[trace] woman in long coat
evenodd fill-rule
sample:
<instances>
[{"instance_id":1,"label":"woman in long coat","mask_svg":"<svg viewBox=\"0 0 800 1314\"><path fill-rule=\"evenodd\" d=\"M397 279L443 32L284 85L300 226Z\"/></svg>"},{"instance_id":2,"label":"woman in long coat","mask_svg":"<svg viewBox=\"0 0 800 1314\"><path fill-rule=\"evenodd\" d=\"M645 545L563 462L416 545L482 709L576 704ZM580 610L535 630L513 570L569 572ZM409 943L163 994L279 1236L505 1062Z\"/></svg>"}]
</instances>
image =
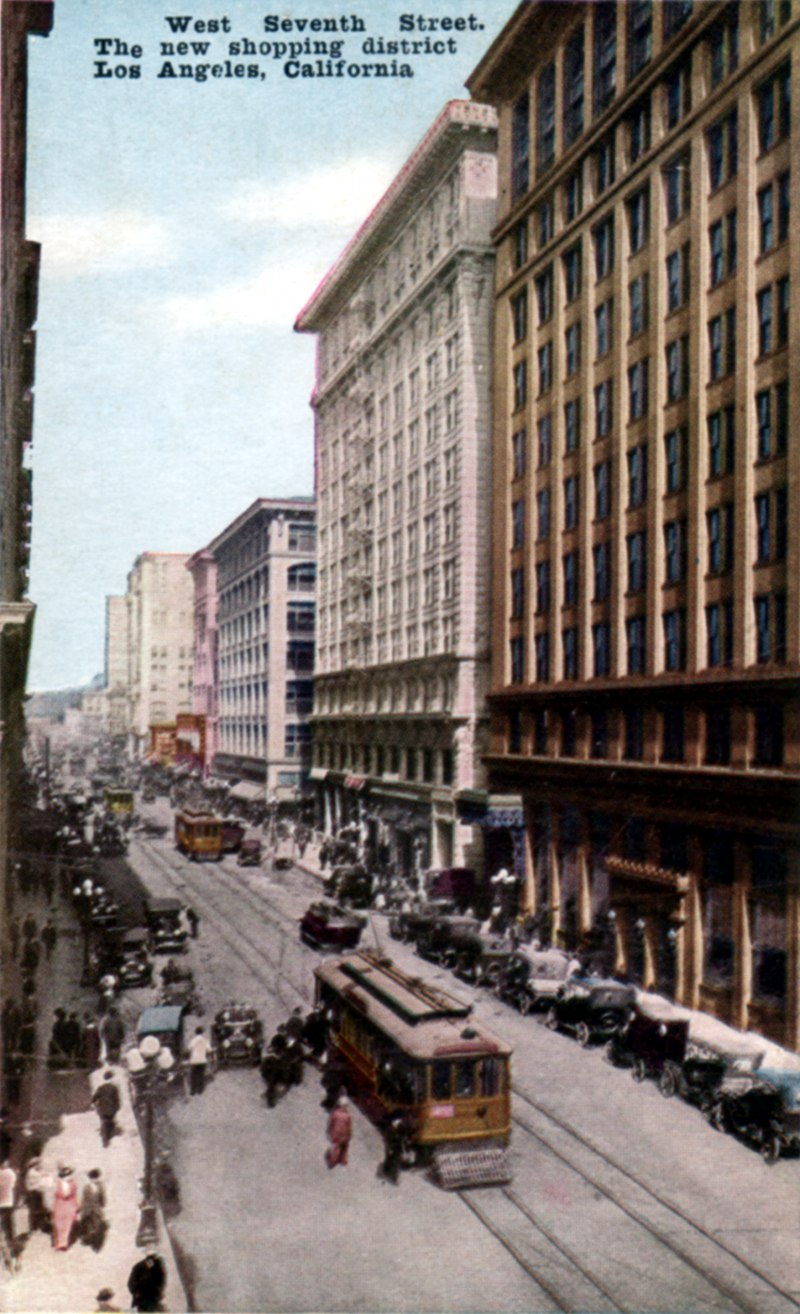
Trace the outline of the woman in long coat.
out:
<instances>
[{"instance_id":1,"label":"woman in long coat","mask_svg":"<svg viewBox=\"0 0 800 1314\"><path fill-rule=\"evenodd\" d=\"M63 1165L59 1168L55 1189L52 1215L53 1235L53 1245L56 1250L67 1251L71 1236L78 1214L77 1188L73 1175L73 1169Z\"/></svg>"},{"instance_id":2,"label":"woman in long coat","mask_svg":"<svg viewBox=\"0 0 800 1314\"><path fill-rule=\"evenodd\" d=\"M83 1189L80 1208L80 1228L82 1244L90 1245L97 1253L102 1247L108 1226L104 1212L106 1201L105 1192L99 1169L92 1169L88 1175L88 1180Z\"/></svg>"}]
</instances>

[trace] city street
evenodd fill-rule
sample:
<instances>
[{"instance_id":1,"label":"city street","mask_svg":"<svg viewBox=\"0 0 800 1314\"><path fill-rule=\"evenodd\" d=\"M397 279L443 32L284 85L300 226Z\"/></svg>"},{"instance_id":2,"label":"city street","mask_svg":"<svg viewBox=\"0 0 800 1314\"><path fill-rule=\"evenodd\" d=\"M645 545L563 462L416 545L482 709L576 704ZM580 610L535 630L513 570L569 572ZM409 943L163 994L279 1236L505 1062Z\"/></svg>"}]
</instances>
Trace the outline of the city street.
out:
<instances>
[{"instance_id":1,"label":"city street","mask_svg":"<svg viewBox=\"0 0 800 1314\"><path fill-rule=\"evenodd\" d=\"M457 992L474 997L478 1016L515 1045L512 1186L449 1194L431 1184L422 1171L406 1172L396 1189L377 1175L383 1147L378 1131L356 1111L350 1165L330 1171L324 1165L326 1116L315 1071L269 1110L257 1070L219 1071L202 1097L178 1099L170 1106L168 1135L181 1188L183 1209L171 1225L197 1309L328 1310L748 1310L769 1313L800 1308L800 1257L797 1252L797 1161L787 1157L769 1168L753 1150L712 1130L697 1110L677 1099L666 1101L652 1084L635 1085L628 1071L611 1068L599 1048L583 1050L571 1038L548 1031L537 1016L524 1018L492 996L458 982ZM170 833L161 840L133 837L128 862L149 892L182 896L200 915L200 935L189 954L209 1026L216 1009L234 998L257 1006L268 1034L297 1005L311 1004L316 954L298 941L297 918L320 885L306 872L236 868L235 859L196 865L174 851ZM452 978L388 937L386 918L373 914L363 944L378 946L415 973L452 986ZM138 989L123 998L130 1024L152 992ZM147 810L167 820L165 801ZM109 882L123 878L118 864Z\"/></svg>"}]
</instances>

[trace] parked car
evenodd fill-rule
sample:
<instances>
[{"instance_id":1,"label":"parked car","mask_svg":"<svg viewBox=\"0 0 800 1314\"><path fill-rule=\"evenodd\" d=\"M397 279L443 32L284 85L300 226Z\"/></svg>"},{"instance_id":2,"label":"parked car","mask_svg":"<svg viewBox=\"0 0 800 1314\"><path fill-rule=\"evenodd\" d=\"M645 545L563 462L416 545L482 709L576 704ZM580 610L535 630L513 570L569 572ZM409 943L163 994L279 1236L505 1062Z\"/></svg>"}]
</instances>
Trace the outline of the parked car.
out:
<instances>
[{"instance_id":1,"label":"parked car","mask_svg":"<svg viewBox=\"0 0 800 1314\"><path fill-rule=\"evenodd\" d=\"M233 1003L216 1013L212 1029L212 1042L216 1051L218 1068L237 1064L256 1065L260 1063L263 1041L263 1024L255 1008L244 1004Z\"/></svg>"},{"instance_id":2,"label":"parked car","mask_svg":"<svg viewBox=\"0 0 800 1314\"><path fill-rule=\"evenodd\" d=\"M175 1006L163 1006L159 1005L144 1009L137 1024L136 1044L140 1045L145 1036L155 1036L163 1046L170 1050L176 1059L181 1059L183 1050L184 1012L182 1008Z\"/></svg>"},{"instance_id":3,"label":"parked car","mask_svg":"<svg viewBox=\"0 0 800 1314\"><path fill-rule=\"evenodd\" d=\"M635 1080L642 1081L649 1077L659 1078L668 1064L673 1065L682 1061L685 1054L689 1030L688 1020L652 1016L635 1004L626 1024L615 1032L608 1042L606 1053L611 1062L618 1066L629 1067Z\"/></svg>"},{"instance_id":4,"label":"parked car","mask_svg":"<svg viewBox=\"0 0 800 1314\"><path fill-rule=\"evenodd\" d=\"M725 1076L706 1114L711 1125L720 1130L729 1131L759 1149L766 1163L775 1163L784 1149L800 1151L800 1072L759 1068L750 1073L738 1073Z\"/></svg>"},{"instance_id":5,"label":"parked car","mask_svg":"<svg viewBox=\"0 0 800 1314\"><path fill-rule=\"evenodd\" d=\"M576 975L568 979L549 1008L546 1020L548 1027L554 1030L562 1029L574 1032L579 1044L584 1046L597 1039L607 1040L626 1023L636 999L636 987L611 979Z\"/></svg>"},{"instance_id":6,"label":"parked car","mask_svg":"<svg viewBox=\"0 0 800 1314\"><path fill-rule=\"evenodd\" d=\"M334 867L325 882L324 889L326 896L347 903L356 908L365 908L370 906L372 897L372 881L366 869L359 865Z\"/></svg>"},{"instance_id":7,"label":"parked car","mask_svg":"<svg viewBox=\"0 0 800 1314\"><path fill-rule=\"evenodd\" d=\"M263 848L262 841L256 838L244 838L240 845L237 856L237 864L241 866L260 866L263 852Z\"/></svg>"},{"instance_id":8,"label":"parked car","mask_svg":"<svg viewBox=\"0 0 800 1314\"><path fill-rule=\"evenodd\" d=\"M495 985L505 969L514 949L513 944L506 936L474 929L470 926L466 929L457 928L451 933L450 942L455 955L454 970L462 979L491 987Z\"/></svg>"},{"instance_id":9,"label":"parked car","mask_svg":"<svg viewBox=\"0 0 800 1314\"><path fill-rule=\"evenodd\" d=\"M447 899L415 903L408 907L397 910L390 917L389 932L392 937L405 942L414 942L436 918L455 911L452 901Z\"/></svg>"},{"instance_id":10,"label":"parked car","mask_svg":"<svg viewBox=\"0 0 800 1314\"><path fill-rule=\"evenodd\" d=\"M552 1003L570 977L580 972L581 968L579 960L565 951L555 948L535 949L527 945L520 945L510 956L493 987L498 997L511 1003L524 1015L541 1005Z\"/></svg>"},{"instance_id":11,"label":"parked car","mask_svg":"<svg viewBox=\"0 0 800 1314\"><path fill-rule=\"evenodd\" d=\"M181 924L182 903L176 898L152 898L145 901L145 923L148 929L150 949L152 953L179 953L188 951L188 935L186 930Z\"/></svg>"},{"instance_id":12,"label":"parked car","mask_svg":"<svg viewBox=\"0 0 800 1314\"><path fill-rule=\"evenodd\" d=\"M315 947L354 948L358 945L366 919L329 901L321 900L311 904L300 921L300 938Z\"/></svg>"},{"instance_id":13,"label":"parked car","mask_svg":"<svg viewBox=\"0 0 800 1314\"><path fill-rule=\"evenodd\" d=\"M481 923L475 918L453 914L445 914L432 919L418 934L416 944L417 952L424 958L451 968L455 966L459 952L459 947L470 935L474 936L479 932Z\"/></svg>"},{"instance_id":14,"label":"parked car","mask_svg":"<svg viewBox=\"0 0 800 1314\"><path fill-rule=\"evenodd\" d=\"M222 850L224 854L238 852L246 831L246 827L234 818L227 817L222 819Z\"/></svg>"},{"instance_id":15,"label":"parked car","mask_svg":"<svg viewBox=\"0 0 800 1314\"><path fill-rule=\"evenodd\" d=\"M116 969L120 988L135 987L152 984L153 972L152 962L148 951L149 933L145 928L137 928L126 931L121 937L117 951L117 965Z\"/></svg>"}]
</instances>

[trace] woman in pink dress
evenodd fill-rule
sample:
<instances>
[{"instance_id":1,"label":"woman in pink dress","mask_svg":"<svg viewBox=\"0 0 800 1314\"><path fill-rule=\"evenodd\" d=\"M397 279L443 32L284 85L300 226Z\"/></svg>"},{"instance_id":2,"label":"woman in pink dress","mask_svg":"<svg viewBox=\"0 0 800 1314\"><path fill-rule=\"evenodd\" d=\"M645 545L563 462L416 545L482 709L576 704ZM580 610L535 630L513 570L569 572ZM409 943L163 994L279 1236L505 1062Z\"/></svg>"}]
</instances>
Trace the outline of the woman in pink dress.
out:
<instances>
[{"instance_id":1,"label":"woman in pink dress","mask_svg":"<svg viewBox=\"0 0 800 1314\"><path fill-rule=\"evenodd\" d=\"M52 1215L53 1243L55 1250L67 1251L78 1213L77 1187L70 1167L63 1165L59 1167L55 1189Z\"/></svg>"}]
</instances>

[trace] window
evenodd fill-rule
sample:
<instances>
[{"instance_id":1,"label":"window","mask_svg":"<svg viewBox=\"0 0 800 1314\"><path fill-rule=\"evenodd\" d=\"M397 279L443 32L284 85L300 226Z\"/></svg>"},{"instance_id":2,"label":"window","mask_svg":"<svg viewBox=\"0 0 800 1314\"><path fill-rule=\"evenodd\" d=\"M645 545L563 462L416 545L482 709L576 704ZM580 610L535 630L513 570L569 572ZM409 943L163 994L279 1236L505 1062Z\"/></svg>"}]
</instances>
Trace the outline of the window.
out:
<instances>
[{"instance_id":1,"label":"window","mask_svg":"<svg viewBox=\"0 0 800 1314\"><path fill-rule=\"evenodd\" d=\"M538 467L545 467L550 463L552 452L552 416L548 414L539 419L537 426L538 442Z\"/></svg>"},{"instance_id":2,"label":"window","mask_svg":"<svg viewBox=\"0 0 800 1314\"><path fill-rule=\"evenodd\" d=\"M524 679L524 645L522 637L516 636L511 638L509 646L510 654L510 684L521 684Z\"/></svg>"},{"instance_id":3,"label":"window","mask_svg":"<svg viewBox=\"0 0 800 1314\"><path fill-rule=\"evenodd\" d=\"M563 678L568 680L577 678L578 668L578 634L577 627L570 627L562 631L563 673ZM574 754L574 742L572 751L569 755Z\"/></svg>"},{"instance_id":4,"label":"window","mask_svg":"<svg viewBox=\"0 0 800 1314\"><path fill-rule=\"evenodd\" d=\"M687 539L687 524L685 520L667 522L664 527L665 561L665 578L667 584L674 584L683 581L686 575Z\"/></svg>"},{"instance_id":5,"label":"window","mask_svg":"<svg viewBox=\"0 0 800 1314\"><path fill-rule=\"evenodd\" d=\"M607 518L610 513L610 475L611 465L608 459L595 465L594 470L595 505L595 519L600 520Z\"/></svg>"},{"instance_id":6,"label":"window","mask_svg":"<svg viewBox=\"0 0 800 1314\"><path fill-rule=\"evenodd\" d=\"M537 85L537 165L540 173L551 165L555 157L555 65L551 62L540 73Z\"/></svg>"},{"instance_id":7,"label":"window","mask_svg":"<svg viewBox=\"0 0 800 1314\"><path fill-rule=\"evenodd\" d=\"M689 340L687 335L668 344L665 350L666 354L667 380L667 401L672 402L684 396L688 390L689 378Z\"/></svg>"},{"instance_id":8,"label":"window","mask_svg":"<svg viewBox=\"0 0 800 1314\"><path fill-rule=\"evenodd\" d=\"M617 43L616 39L617 5L610 0L600 0L594 7L594 76L593 80L594 110L595 114L600 113L613 99L616 89L616 61Z\"/></svg>"},{"instance_id":9,"label":"window","mask_svg":"<svg viewBox=\"0 0 800 1314\"><path fill-rule=\"evenodd\" d=\"M645 98L632 108L627 117L628 135L628 151L629 163L633 164L650 147L651 129L650 103L649 98Z\"/></svg>"},{"instance_id":10,"label":"window","mask_svg":"<svg viewBox=\"0 0 800 1314\"><path fill-rule=\"evenodd\" d=\"M688 153L684 152L666 165L663 171L663 177L666 223L670 225L678 221L691 207L691 180L690 161Z\"/></svg>"},{"instance_id":11,"label":"window","mask_svg":"<svg viewBox=\"0 0 800 1314\"><path fill-rule=\"evenodd\" d=\"M541 541L549 536L550 528L550 493L548 487L538 491L536 499L537 507L537 540Z\"/></svg>"},{"instance_id":12,"label":"window","mask_svg":"<svg viewBox=\"0 0 800 1314\"><path fill-rule=\"evenodd\" d=\"M563 560L563 605L567 607L575 605L578 599L578 553L573 551L564 555Z\"/></svg>"},{"instance_id":13,"label":"window","mask_svg":"<svg viewBox=\"0 0 800 1314\"><path fill-rule=\"evenodd\" d=\"M597 438L605 436L610 432L612 421L613 399L613 383L612 379L606 379L596 386L594 390L595 414L595 434Z\"/></svg>"},{"instance_id":14,"label":"window","mask_svg":"<svg viewBox=\"0 0 800 1314\"><path fill-rule=\"evenodd\" d=\"M648 407L648 376L649 358L645 357L630 367L628 371L629 415L629 422L633 422L641 418L646 414Z\"/></svg>"},{"instance_id":15,"label":"window","mask_svg":"<svg viewBox=\"0 0 800 1314\"><path fill-rule=\"evenodd\" d=\"M579 243L569 249L562 257L564 276L566 301L570 302L577 298L581 291L582 279L582 268L581 247Z\"/></svg>"},{"instance_id":16,"label":"window","mask_svg":"<svg viewBox=\"0 0 800 1314\"><path fill-rule=\"evenodd\" d=\"M540 682L547 682L550 677L550 656L549 633L545 631L536 636L535 645L536 667L536 679ZM546 752L546 747L537 746L537 752Z\"/></svg>"},{"instance_id":17,"label":"window","mask_svg":"<svg viewBox=\"0 0 800 1314\"><path fill-rule=\"evenodd\" d=\"M738 67L739 47L739 5L729 5L710 30L708 38L708 46L711 88L715 88Z\"/></svg>"},{"instance_id":18,"label":"window","mask_svg":"<svg viewBox=\"0 0 800 1314\"><path fill-rule=\"evenodd\" d=\"M791 63L787 62L756 89L759 147L761 153L768 151L779 141L788 136L790 129L791 94L790 85Z\"/></svg>"},{"instance_id":19,"label":"window","mask_svg":"<svg viewBox=\"0 0 800 1314\"><path fill-rule=\"evenodd\" d=\"M511 543L512 549L516 549L521 548L524 544L524 499L517 499L512 504L512 539Z\"/></svg>"},{"instance_id":20,"label":"window","mask_svg":"<svg viewBox=\"0 0 800 1314\"><path fill-rule=\"evenodd\" d=\"M543 614L549 610L550 600L550 560L544 560L537 563L536 568L536 597L535 608L536 614Z\"/></svg>"},{"instance_id":21,"label":"window","mask_svg":"<svg viewBox=\"0 0 800 1314\"><path fill-rule=\"evenodd\" d=\"M675 671L684 669L686 658L685 644L686 626L686 614L684 609L675 609L663 613L664 651L664 666L667 671Z\"/></svg>"},{"instance_id":22,"label":"window","mask_svg":"<svg viewBox=\"0 0 800 1314\"><path fill-rule=\"evenodd\" d=\"M758 191L757 198L759 221L759 250L761 255L766 254L775 244L776 237L774 219L773 192L773 184Z\"/></svg>"},{"instance_id":23,"label":"window","mask_svg":"<svg viewBox=\"0 0 800 1314\"><path fill-rule=\"evenodd\" d=\"M790 284L788 276L778 280L776 287L776 319L775 346L780 349L788 344Z\"/></svg>"},{"instance_id":24,"label":"window","mask_svg":"<svg viewBox=\"0 0 800 1314\"><path fill-rule=\"evenodd\" d=\"M769 493L764 493L756 496L754 500L756 529L756 565L767 564L771 559L771 545L772 541L771 520L771 498Z\"/></svg>"},{"instance_id":25,"label":"window","mask_svg":"<svg viewBox=\"0 0 800 1314\"><path fill-rule=\"evenodd\" d=\"M710 278L711 286L716 286L734 273L737 265L737 210L733 209L709 227Z\"/></svg>"},{"instance_id":26,"label":"window","mask_svg":"<svg viewBox=\"0 0 800 1314\"><path fill-rule=\"evenodd\" d=\"M512 253L512 264L515 269L519 269L527 262L528 254L528 229L527 218L516 225L511 235Z\"/></svg>"},{"instance_id":27,"label":"window","mask_svg":"<svg viewBox=\"0 0 800 1314\"><path fill-rule=\"evenodd\" d=\"M520 567L512 569L510 578L511 586L511 619L521 619L524 613L525 580L524 575L524 569Z\"/></svg>"},{"instance_id":28,"label":"window","mask_svg":"<svg viewBox=\"0 0 800 1314\"><path fill-rule=\"evenodd\" d=\"M547 244L552 238L554 234L554 203L551 195L539 205L536 212L537 226L537 241L540 248Z\"/></svg>"},{"instance_id":29,"label":"window","mask_svg":"<svg viewBox=\"0 0 800 1314\"><path fill-rule=\"evenodd\" d=\"M716 380L735 371L736 328L735 307L731 307L728 311L713 318L708 324L709 362L709 374L711 381Z\"/></svg>"},{"instance_id":30,"label":"window","mask_svg":"<svg viewBox=\"0 0 800 1314\"><path fill-rule=\"evenodd\" d=\"M772 287L768 286L759 290L756 297L757 307L758 335L758 348L760 357L772 351L773 341Z\"/></svg>"},{"instance_id":31,"label":"window","mask_svg":"<svg viewBox=\"0 0 800 1314\"><path fill-rule=\"evenodd\" d=\"M731 570L733 563L733 546L734 508L732 502L708 510L706 518L708 539L708 570L710 574L722 574Z\"/></svg>"},{"instance_id":32,"label":"window","mask_svg":"<svg viewBox=\"0 0 800 1314\"><path fill-rule=\"evenodd\" d=\"M647 328L649 320L648 291L648 274L643 274L629 283L629 330L631 339L636 336Z\"/></svg>"},{"instance_id":33,"label":"window","mask_svg":"<svg viewBox=\"0 0 800 1314\"><path fill-rule=\"evenodd\" d=\"M599 359L609 352L613 344L613 298L609 298L595 308L596 354Z\"/></svg>"},{"instance_id":34,"label":"window","mask_svg":"<svg viewBox=\"0 0 800 1314\"><path fill-rule=\"evenodd\" d=\"M616 173L615 142L614 130L595 148L594 158L595 195L600 196L615 180Z\"/></svg>"},{"instance_id":35,"label":"window","mask_svg":"<svg viewBox=\"0 0 800 1314\"><path fill-rule=\"evenodd\" d=\"M563 186L564 204L564 217L566 223L571 223L577 218L581 211L583 202L582 177L582 168L580 167L568 176Z\"/></svg>"},{"instance_id":36,"label":"window","mask_svg":"<svg viewBox=\"0 0 800 1314\"><path fill-rule=\"evenodd\" d=\"M643 248L648 239L649 225L649 186L641 188L627 200L626 205L628 220L630 254L634 254Z\"/></svg>"},{"instance_id":37,"label":"window","mask_svg":"<svg viewBox=\"0 0 800 1314\"><path fill-rule=\"evenodd\" d=\"M580 438L580 398L575 398L566 403L564 407L565 451L569 453L578 449Z\"/></svg>"},{"instance_id":38,"label":"window","mask_svg":"<svg viewBox=\"0 0 800 1314\"><path fill-rule=\"evenodd\" d=\"M592 626L593 654L593 673L595 677L608 676L610 669L610 628L608 622L602 622Z\"/></svg>"},{"instance_id":39,"label":"window","mask_svg":"<svg viewBox=\"0 0 800 1314\"><path fill-rule=\"evenodd\" d=\"M594 245L596 278L599 280L609 275L613 267L614 259L614 236L613 215L609 215L593 229L593 241Z\"/></svg>"},{"instance_id":40,"label":"window","mask_svg":"<svg viewBox=\"0 0 800 1314\"><path fill-rule=\"evenodd\" d=\"M526 470L527 436L527 430L523 428L512 434L512 460L513 476L515 479L523 476Z\"/></svg>"},{"instance_id":41,"label":"window","mask_svg":"<svg viewBox=\"0 0 800 1314\"><path fill-rule=\"evenodd\" d=\"M666 487L667 493L674 493L685 487L688 461L688 430L683 426L667 432L664 439L665 455Z\"/></svg>"},{"instance_id":42,"label":"window","mask_svg":"<svg viewBox=\"0 0 800 1314\"><path fill-rule=\"evenodd\" d=\"M759 0L759 35L762 43L770 39L781 26L788 21L792 11L791 0Z\"/></svg>"},{"instance_id":43,"label":"window","mask_svg":"<svg viewBox=\"0 0 800 1314\"><path fill-rule=\"evenodd\" d=\"M760 665L771 661L786 662L786 595L782 593L773 595L767 594L757 595L754 600L756 631L756 658ZM774 613L774 628L771 624L771 617Z\"/></svg>"},{"instance_id":44,"label":"window","mask_svg":"<svg viewBox=\"0 0 800 1314\"><path fill-rule=\"evenodd\" d=\"M733 405L708 415L707 425L709 452L709 476L716 477L734 470L735 451L735 413Z\"/></svg>"},{"instance_id":45,"label":"window","mask_svg":"<svg viewBox=\"0 0 800 1314\"><path fill-rule=\"evenodd\" d=\"M779 455L785 452L788 433L788 381L783 380L775 386L775 396L774 419L771 389L765 389L758 392L755 397L757 424L757 455L759 460L764 460L773 455Z\"/></svg>"},{"instance_id":46,"label":"window","mask_svg":"<svg viewBox=\"0 0 800 1314\"><path fill-rule=\"evenodd\" d=\"M553 312L553 268L550 264L535 281L535 292L536 296L539 327L551 320Z\"/></svg>"},{"instance_id":47,"label":"window","mask_svg":"<svg viewBox=\"0 0 800 1314\"><path fill-rule=\"evenodd\" d=\"M552 385L553 377L552 365L553 359L552 342L548 342L539 347L537 353L538 375L538 389L540 395L548 391Z\"/></svg>"},{"instance_id":48,"label":"window","mask_svg":"<svg viewBox=\"0 0 800 1314\"><path fill-rule=\"evenodd\" d=\"M569 39L564 52L563 73L563 136L565 149L574 142L583 130L584 114L584 28L580 25Z\"/></svg>"},{"instance_id":49,"label":"window","mask_svg":"<svg viewBox=\"0 0 800 1314\"><path fill-rule=\"evenodd\" d=\"M593 601L598 602L606 600L609 594L610 576L610 550L608 541L593 546Z\"/></svg>"},{"instance_id":50,"label":"window","mask_svg":"<svg viewBox=\"0 0 800 1314\"><path fill-rule=\"evenodd\" d=\"M673 129L691 109L691 57L687 55L683 61L673 66L668 73L664 82L666 113L666 124L668 129Z\"/></svg>"},{"instance_id":51,"label":"window","mask_svg":"<svg viewBox=\"0 0 800 1314\"><path fill-rule=\"evenodd\" d=\"M676 310L688 301L690 270L690 246L687 242L679 249L670 253L666 259L667 289L667 305L668 313Z\"/></svg>"},{"instance_id":52,"label":"window","mask_svg":"<svg viewBox=\"0 0 800 1314\"><path fill-rule=\"evenodd\" d=\"M709 190L714 191L736 175L738 168L738 123L737 110L732 111L717 121L708 129L706 138L709 174Z\"/></svg>"},{"instance_id":53,"label":"window","mask_svg":"<svg viewBox=\"0 0 800 1314\"><path fill-rule=\"evenodd\" d=\"M513 408L515 411L524 407L527 400L527 362L523 360L516 363L513 368Z\"/></svg>"},{"instance_id":54,"label":"window","mask_svg":"<svg viewBox=\"0 0 800 1314\"><path fill-rule=\"evenodd\" d=\"M653 11L652 0L630 0L627 9L627 32L628 76L631 80L646 64L652 56L652 27Z\"/></svg>"},{"instance_id":55,"label":"window","mask_svg":"<svg viewBox=\"0 0 800 1314\"><path fill-rule=\"evenodd\" d=\"M681 705L667 705L662 712L662 733L661 760L668 762L680 762L684 760L685 744L685 725L684 710Z\"/></svg>"},{"instance_id":56,"label":"window","mask_svg":"<svg viewBox=\"0 0 800 1314\"><path fill-rule=\"evenodd\" d=\"M629 450L627 455L628 473L628 508L632 509L644 504L647 496L647 447L643 444Z\"/></svg>"},{"instance_id":57,"label":"window","mask_svg":"<svg viewBox=\"0 0 800 1314\"><path fill-rule=\"evenodd\" d=\"M691 16L693 5L692 0L662 0L663 27L664 41L670 40Z\"/></svg>"},{"instance_id":58,"label":"window","mask_svg":"<svg viewBox=\"0 0 800 1314\"><path fill-rule=\"evenodd\" d=\"M581 326L579 321L568 327L565 332L565 357L566 377L570 377L577 372L580 364L580 334Z\"/></svg>"},{"instance_id":59,"label":"window","mask_svg":"<svg viewBox=\"0 0 800 1314\"><path fill-rule=\"evenodd\" d=\"M578 520L579 508L579 476L570 476L564 480L564 528L568 530L576 528Z\"/></svg>"},{"instance_id":60,"label":"window","mask_svg":"<svg viewBox=\"0 0 800 1314\"><path fill-rule=\"evenodd\" d=\"M783 380L775 385L775 407L776 413L775 436L775 444L776 454L780 455L786 452L788 437L789 405L789 385L787 380Z\"/></svg>"},{"instance_id":61,"label":"window","mask_svg":"<svg viewBox=\"0 0 800 1314\"><path fill-rule=\"evenodd\" d=\"M646 625L644 616L636 616L626 619L627 674L645 674L646 652ZM626 735L625 756L634 760L641 759L643 748L643 726L641 716L641 709L630 709L626 714ZM636 717L632 725L631 712Z\"/></svg>"},{"instance_id":62,"label":"window","mask_svg":"<svg viewBox=\"0 0 800 1314\"><path fill-rule=\"evenodd\" d=\"M647 563L646 540L646 531L642 530L626 536L628 576L627 583L628 592L634 593L643 590L646 586Z\"/></svg>"},{"instance_id":63,"label":"window","mask_svg":"<svg viewBox=\"0 0 800 1314\"><path fill-rule=\"evenodd\" d=\"M523 341L527 334L527 289L524 289L511 299L511 308L513 339L515 343Z\"/></svg>"},{"instance_id":64,"label":"window","mask_svg":"<svg viewBox=\"0 0 800 1314\"><path fill-rule=\"evenodd\" d=\"M511 179L512 197L515 201L527 192L529 185L530 110L529 96L526 92L515 102L512 113L511 148Z\"/></svg>"},{"instance_id":65,"label":"window","mask_svg":"<svg viewBox=\"0 0 800 1314\"><path fill-rule=\"evenodd\" d=\"M790 175L788 171L780 175L776 181L776 185L778 197L778 239L781 243L789 237L790 205Z\"/></svg>"}]
</instances>

